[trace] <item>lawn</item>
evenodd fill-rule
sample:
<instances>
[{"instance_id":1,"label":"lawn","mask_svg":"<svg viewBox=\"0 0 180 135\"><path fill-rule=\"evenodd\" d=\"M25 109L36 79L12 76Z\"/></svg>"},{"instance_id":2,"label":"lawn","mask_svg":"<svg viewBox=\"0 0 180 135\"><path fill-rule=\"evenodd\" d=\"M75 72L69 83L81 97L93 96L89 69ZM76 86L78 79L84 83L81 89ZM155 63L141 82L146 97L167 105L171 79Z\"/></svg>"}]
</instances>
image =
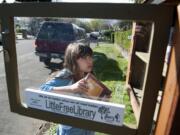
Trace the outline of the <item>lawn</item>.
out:
<instances>
[{"instance_id":1,"label":"lawn","mask_svg":"<svg viewBox=\"0 0 180 135\"><path fill-rule=\"evenodd\" d=\"M127 68L128 61L122 57L119 51L115 45L113 44L100 44L100 45L94 48L94 73L98 79L102 81L111 91L112 89L112 97L110 100L110 102L123 104L125 105L125 112L124 123L134 125L132 124L136 124L135 118L130 104L129 97L126 90L125 89L125 83ZM96 133L96 135L103 135L105 134L100 133Z\"/></svg>"},{"instance_id":2,"label":"lawn","mask_svg":"<svg viewBox=\"0 0 180 135\"><path fill-rule=\"evenodd\" d=\"M127 67L128 61L122 57L120 53L114 44L104 43L100 43L99 45L94 48L93 49L94 53L93 57L94 61L94 73L97 78L109 88L112 92L112 97L110 100L110 102L123 104L125 105L125 110L124 123L134 125L132 124L136 124L135 118L130 104L129 97L126 90L125 89L125 83ZM49 134L54 133L55 128L51 127L49 131L48 130ZM105 135L107 134L99 133L97 131L96 135ZM53 125L54 127L56 126L54 125Z\"/></svg>"},{"instance_id":3,"label":"lawn","mask_svg":"<svg viewBox=\"0 0 180 135\"><path fill-rule=\"evenodd\" d=\"M127 38L129 37L127 36L131 36L132 34L132 29L125 31L119 31L115 32L115 43L119 45L123 48L128 51L130 47L131 43L131 40Z\"/></svg>"}]
</instances>

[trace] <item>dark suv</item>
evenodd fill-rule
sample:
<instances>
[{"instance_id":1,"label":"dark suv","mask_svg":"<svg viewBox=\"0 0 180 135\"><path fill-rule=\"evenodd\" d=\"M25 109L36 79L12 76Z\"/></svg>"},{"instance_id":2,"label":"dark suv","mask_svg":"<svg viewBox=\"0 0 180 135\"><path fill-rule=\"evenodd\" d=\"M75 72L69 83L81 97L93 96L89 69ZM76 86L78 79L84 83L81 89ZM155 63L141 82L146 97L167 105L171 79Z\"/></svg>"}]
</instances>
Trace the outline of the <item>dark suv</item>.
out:
<instances>
[{"instance_id":1,"label":"dark suv","mask_svg":"<svg viewBox=\"0 0 180 135\"><path fill-rule=\"evenodd\" d=\"M86 42L86 34L84 29L77 26L77 25L70 23L51 22L44 22L41 27L36 39L35 44L35 54L40 57L40 61L45 63L45 65L49 65L52 58L58 58L63 59L65 50L70 43L77 42Z\"/></svg>"}]
</instances>

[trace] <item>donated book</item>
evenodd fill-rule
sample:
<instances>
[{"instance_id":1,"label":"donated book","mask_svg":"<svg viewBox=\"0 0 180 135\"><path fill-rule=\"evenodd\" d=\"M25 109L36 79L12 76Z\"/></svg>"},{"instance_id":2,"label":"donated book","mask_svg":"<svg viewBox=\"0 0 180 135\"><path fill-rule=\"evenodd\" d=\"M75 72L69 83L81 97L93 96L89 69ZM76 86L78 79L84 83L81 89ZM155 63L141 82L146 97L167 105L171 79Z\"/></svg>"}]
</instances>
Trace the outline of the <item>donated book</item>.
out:
<instances>
[{"instance_id":1,"label":"donated book","mask_svg":"<svg viewBox=\"0 0 180 135\"><path fill-rule=\"evenodd\" d=\"M88 91L87 96L92 97L100 98L103 97L110 97L111 93L111 92L103 83L96 79L96 77L92 74L90 73L89 72L85 78L86 83L87 81Z\"/></svg>"}]
</instances>

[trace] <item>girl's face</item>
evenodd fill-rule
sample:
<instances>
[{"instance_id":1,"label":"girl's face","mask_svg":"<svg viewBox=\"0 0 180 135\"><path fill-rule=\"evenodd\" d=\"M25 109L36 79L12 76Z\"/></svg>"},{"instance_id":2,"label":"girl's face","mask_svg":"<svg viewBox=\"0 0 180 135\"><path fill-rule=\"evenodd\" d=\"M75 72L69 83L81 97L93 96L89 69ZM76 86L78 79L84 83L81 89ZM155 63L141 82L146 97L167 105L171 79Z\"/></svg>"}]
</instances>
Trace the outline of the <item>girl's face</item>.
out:
<instances>
[{"instance_id":1,"label":"girl's face","mask_svg":"<svg viewBox=\"0 0 180 135\"><path fill-rule=\"evenodd\" d=\"M87 72L87 73L92 71L93 67L93 58L91 56L87 56L82 58L77 59L77 63L81 72Z\"/></svg>"}]
</instances>

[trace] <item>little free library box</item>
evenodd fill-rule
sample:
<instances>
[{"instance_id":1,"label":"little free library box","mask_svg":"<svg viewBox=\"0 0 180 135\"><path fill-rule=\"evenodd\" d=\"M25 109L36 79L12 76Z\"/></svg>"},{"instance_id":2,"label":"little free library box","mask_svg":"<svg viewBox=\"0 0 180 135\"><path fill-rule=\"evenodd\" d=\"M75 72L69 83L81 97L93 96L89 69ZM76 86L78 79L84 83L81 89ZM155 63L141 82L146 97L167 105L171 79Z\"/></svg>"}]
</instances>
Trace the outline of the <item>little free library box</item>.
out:
<instances>
[{"instance_id":1,"label":"little free library box","mask_svg":"<svg viewBox=\"0 0 180 135\"><path fill-rule=\"evenodd\" d=\"M105 123L118 126L122 126L123 124L123 120L125 107L124 105L107 102L91 99L90 99L68 95L64 95L51 92L47 92L39 90L31 89L26 89L25 92L26 99L26 103L28 107L42 110L52 112L69 116L76 117L83 119L86 119L103 123Z\"/></svg>"}]
</instances>

